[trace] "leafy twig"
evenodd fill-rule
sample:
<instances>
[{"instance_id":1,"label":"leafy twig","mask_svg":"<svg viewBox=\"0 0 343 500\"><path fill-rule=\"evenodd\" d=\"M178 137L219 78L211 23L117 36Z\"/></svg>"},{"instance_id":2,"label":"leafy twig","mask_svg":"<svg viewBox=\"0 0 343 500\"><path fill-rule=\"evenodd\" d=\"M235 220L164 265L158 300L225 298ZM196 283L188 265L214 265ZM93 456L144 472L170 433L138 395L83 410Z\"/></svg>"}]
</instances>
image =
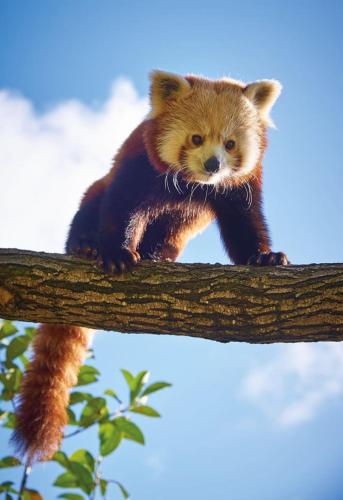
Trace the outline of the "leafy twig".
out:
<instances>
[{"instance_id":1,"label":"leafy twig","mask_svg":"<svg viewBox=\"0 0 343 500\"><path fill-rule=\"evenodd\" d=\"M73 437L83 432L98 423L101 422L101 418L100 420L96 420L86 427L83 427L78 429L74 431L69 434L64 435L63 439ZM116 411L109 415L107 416L111 419L125 414L129 411L130 407L126 407L126 408L116 410Z\"/></svg>"}]
</instances>

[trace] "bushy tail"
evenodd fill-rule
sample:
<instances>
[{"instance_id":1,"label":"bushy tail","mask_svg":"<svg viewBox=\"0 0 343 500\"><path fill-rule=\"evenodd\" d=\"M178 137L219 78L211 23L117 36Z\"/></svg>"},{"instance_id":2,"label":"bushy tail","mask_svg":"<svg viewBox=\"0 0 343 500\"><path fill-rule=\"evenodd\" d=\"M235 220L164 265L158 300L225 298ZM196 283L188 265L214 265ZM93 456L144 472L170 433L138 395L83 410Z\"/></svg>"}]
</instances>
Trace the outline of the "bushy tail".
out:
<instances>
[{"instance_id":1,"label":"bushy tail","mask_svg":"<svg viewBox=\"0 0 343 500\"><path fill-rule=\"evenodd\" d=\"M85 356L91 333L88 329L75 326L69 326L44 324L39 326L33 345L33 358L23 378L18 406L16 412L16 429L12 439L19 453L27 456L29 463L39 460L48 460L58 448L63 436L63 431L68 419L66 411L69 399L69 389L76 383L79 370Z\"/></svg>"}]
</instances>

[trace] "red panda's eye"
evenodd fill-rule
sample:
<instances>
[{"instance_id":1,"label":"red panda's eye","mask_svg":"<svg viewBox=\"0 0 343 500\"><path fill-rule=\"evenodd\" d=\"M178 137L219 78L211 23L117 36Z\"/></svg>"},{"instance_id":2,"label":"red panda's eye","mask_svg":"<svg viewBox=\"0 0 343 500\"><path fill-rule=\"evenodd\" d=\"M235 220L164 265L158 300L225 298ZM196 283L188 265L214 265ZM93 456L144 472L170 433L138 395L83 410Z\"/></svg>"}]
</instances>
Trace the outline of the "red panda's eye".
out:
<instances>
[{"instance_id":1,"label":"red panda's eye","mask_svg":"<svg viewBox=\"0 0 343 500\"><path fill-rule=\"evenodd\" d=\"M203 138L199 135L193 135L192 138L192 143L197 146L201 145L203 142Z\"/></svg>"},{"instance_id":2,"label":"red panda's eye","mask_svg":"<svg viewBox=\"0 0 343 500\"><path fill-rule=\"evenodd\" d=\"M234 149L235 145L236 144L234 140L228 140L225 145L226 150L230 151L230 150Z\"/></svg>"}]
</instances>

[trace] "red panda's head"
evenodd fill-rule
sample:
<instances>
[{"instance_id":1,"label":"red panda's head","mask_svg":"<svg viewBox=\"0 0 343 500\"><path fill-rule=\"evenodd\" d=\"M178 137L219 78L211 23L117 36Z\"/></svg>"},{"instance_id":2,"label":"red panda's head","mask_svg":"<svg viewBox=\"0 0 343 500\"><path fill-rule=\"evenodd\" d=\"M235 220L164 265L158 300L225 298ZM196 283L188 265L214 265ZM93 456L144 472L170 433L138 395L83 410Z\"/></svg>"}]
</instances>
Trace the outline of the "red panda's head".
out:
<instances>
[{"instance_id":1,"label":"red panda's head","mask_svg":"<svg viewBox=\"0 0 343 500\"><path fill-rule=\"evenodd\" d=\"M154 71L151 75L151 111L146 124L145 141L150 159L156 168L162 172L178 172L186 180L208 184L216 184L225 181L235 184L246 181L260 162L265 145L265 128L272 123L269 113L281 90L281 84L274 80L263 80L248 84L226 78L218 80L211 80L200 77L190 76L185 77L160 71Z\"/></svg>"}]
</instances>

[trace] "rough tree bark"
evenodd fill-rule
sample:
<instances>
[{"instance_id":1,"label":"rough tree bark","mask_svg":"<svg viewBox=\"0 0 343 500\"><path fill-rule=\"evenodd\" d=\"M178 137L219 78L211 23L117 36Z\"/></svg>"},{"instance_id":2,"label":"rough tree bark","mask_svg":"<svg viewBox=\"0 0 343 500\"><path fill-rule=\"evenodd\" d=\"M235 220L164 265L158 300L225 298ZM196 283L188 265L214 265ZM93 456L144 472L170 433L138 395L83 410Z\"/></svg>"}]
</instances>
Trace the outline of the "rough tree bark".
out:
<instances>
[{"instance_id":1,"label":"rough tree bark","mask_svg":"<svg viewBox=\"0 0 343 500\"><path fill-rule=\"evenodd\" d=\"M145 262L140 264L129 274L111 277L101 273L93 263L63 255L4 249L0 253L0 317L11 319L39 322L73 324L121 332L184 335L226 342L237 341L256 343L343 340L343 264L328 264L266 268L201 264L184 264Z\"/></svg>"}]
</instances>

